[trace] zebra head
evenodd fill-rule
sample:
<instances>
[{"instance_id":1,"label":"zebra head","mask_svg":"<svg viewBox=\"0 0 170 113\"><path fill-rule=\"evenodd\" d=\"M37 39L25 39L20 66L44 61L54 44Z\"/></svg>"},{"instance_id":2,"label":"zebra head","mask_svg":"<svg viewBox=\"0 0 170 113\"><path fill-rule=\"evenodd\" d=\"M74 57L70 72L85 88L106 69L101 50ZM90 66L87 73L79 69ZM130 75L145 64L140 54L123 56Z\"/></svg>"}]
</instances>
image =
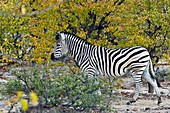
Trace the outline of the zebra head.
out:
<instances>
[{"instance_id":1,"label":"zebra head","mask_svg":"<svg viewBox=\"0 0 170 113\"><path fill-rule=\"evenodd\" d=\"M57 41L55 47L54 45L54 49L51 55L51 60L54 61L64 61L64 62L70 59L69 58L66 54L68 53L67 43L66 45L65 37L64 33L57 33L56 35L56 39Z\"/></svg>"}]
</instances>

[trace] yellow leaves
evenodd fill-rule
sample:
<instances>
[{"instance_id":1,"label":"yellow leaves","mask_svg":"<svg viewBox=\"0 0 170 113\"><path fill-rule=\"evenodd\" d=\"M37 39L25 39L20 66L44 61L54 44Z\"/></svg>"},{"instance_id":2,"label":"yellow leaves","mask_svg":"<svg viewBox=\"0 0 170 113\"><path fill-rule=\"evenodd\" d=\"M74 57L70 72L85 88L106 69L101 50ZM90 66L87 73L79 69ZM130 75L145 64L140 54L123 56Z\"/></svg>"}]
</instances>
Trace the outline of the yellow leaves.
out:
<instances>
[{"instance_id":1,"label":"yellow leaves","mask_svg":"<svg viewBox=\"0 0 170 113\"><path fill-rule=\"evenodd\" d=\"M21 99L20 101L21 107L24 112L28 110L28 101L25 99Z\"/></svg>"},{"instance_id":2,"label":"yellow leaves","mask_svg":"<svg viewBox=\"0 0 170 113\"><path fill-rule=\"evenodd\" d=\"M31 92L30 95L31 102L33 106L39 105L38 104L38 96L35 94L37 93Z\"/></svg>"},{"instance_id":3,"label":"yellow leaves","mask_svg":"<svg viewBox=\"0 0 170 113\"><path fill-rule=\"evenodd\" d=\"M24 4L28 4L30 0L22 0L22 1Z\"/></svg>"},{"instance_id":4,"label":"yellow leaves","mask_svg":"<svg viewBox=\"0 0 170 113\"><path fill-rule=\"evenodd\" d=\"M17 93L17 97L16 97L18 100L22 97L23 93L22 91L18 91Z\"/></svg>"},{"instance_id":5,"label":"yellow leaves","mask_svg":"<svg viewBox=\"0 0 170 113\"><path fill-rule=\"evenodd\" d=\"M63 62L58 62L54 64L54 65L58 67L59 66L63 66L67 65Z\"/></svg>"},{"instance_id":6,"label":"yellow leaves","mask_svg":"<svg viewBox=\"0 0 170 113\"><path fill-rule=\"evenodd\" d=\"M123 84L124 83L123 80L117 80L116 88L119 89L121 89L121 87Z\"/></svg>"},{"instance_id":7,"label":"yellow leaves","mask_svg":"<svg viewBox=\"0 0 170 113\"><path fill-rule=\"evenodd\" d=\"M36 62L39 66L44 60L40 57L38 58L36 58L36 61L38 62Z\"/></svg>"},{"instance_id":8,"label":"yellow leaves","mask_svg":"<svg viewBox=\"0 0 170 113\"><path fill-rule=\"evenodd\" d=\"M5 104L7 105L12 104L9 102L15 103L19 101L22 97L23 93L22 91L18 91L15 97L10 100L11 101L6 101Z\"/></svg>"},{"instance_id":9,"label":"yellow leaves","mask_svg":"<svg viewBox=\"0 0 170 113\"><path fill-rule=\"evenodd\" d=\"M30 93L29 97L30 95L31 104L34 106L38 105L38 97L35 92L30 92ZM28 106L28 101L25 99L21 99L20 101L21 107L24 112L28 110L29 104Z\"/></svg>"},{"instance_id":10,"label":"yellow leaves","mask_svg":"<svg viewBox=\"0 0 170 113\"><path fill-rule=\"evenodd\" d=\"M107 45L108 41L107 39L99 40L94 39L90 38L87 40L87 41L92 44L96 45L97 46L103 46Z\"/></svg>"},{"instance_id":11,"label":"yellow leaves","mask_svg":"<svg viewBox=\"0 0 170 113\"><path fill-rule=\"evenodd\" d=\"M15 97L10 100L5 101L5 105L10 106L8 107L12 106L17 103L20 102L21 107L22 111L26 112L28 110L29 106L28 100L24 98L23 99L24 92L20 91L18 91ZM35 106L38 105L38 97L35 92L30 92L29 97L31 101L30 100L31 104L29 104Z\"/></svg>"},{"instance_id":12,"label":"yellow leaves","mask_svg":"<svg viewBox=\"0 0 170 113\"><path fill-rule=\"evenodd\" d=\"M13 104L14 103L18 102L18 98L15 97L10 100Z\"/></svg>"},{"instance_id":13,"label":"yellow leaves","mask_svg":"<svg viewBox=\"0 0 170 113\"><path fill-rule=\"evenodd\" d=\"M69 67L71 68L70 72L72 70L76 72L76 71L80 71L80 68L73 66Z\"/></svg>"},{"instance_id":14,"label":"yellow leaves","mask_svg":"<svg viewBox=\"0 0 170 113\"><path fill-rule=\"evenodd\" d=\"M11 103L15 103L19 101L22 97L23 96L23 92L22 91L18 91L15 97L13 97L10 101L6 101L5 103L6 105L10 105Z\"/></svg>"},{"instance_id":15,"label":"yellow leaves","mask_svg":"<svg viewBox=\"0 0 170 113\"><path fill-rule=\"evenodd\" d=\"M26 10L25 5L22 5L21 8L21 13L24 14L26 13Z\"/></svg>"},{"instance_id":16,"label":"yellow leaves","mask_svg":"<svg viewBox=\"0 0 170 113\"><path fill-rule=\"evenodd\" d=\"M92 12L96 14L95 29L98 25L102 17L105 17L106 13L112 11L113 13L106 17L104 22L109 22L109 26L102 31L102 33L113 33L114 36L118 37L124 37L131 41L129 41L120 39L118 43L120 47L126 46L130 46L134 45L134 43L139 45L143 44L142 42L146 41L146 47L149 42L146 37L140 39L134 35L145 36L141 32L143 22L148 18L152 18L155 21L161 23L162 28L166 26L167 30L169 27L168 14L158 13L163 10L158 10L157 3L153 3L152 5L156 6L151 9L152 11L148 12L148 2L140 0L139 1L135 0L129 0L125 1L120 5L114 5L115 0L103 0L99 1L91 0L87 1L81 0L76 1L70 0L72 1L58 0L43 0L45 1L40 0L34 1L27 0L23 0L18 2L19 6L16 7L16 1L9 1L6 8L4 2L0 2L5 10L9 10L15 14L21 13L23 14L32 13L36 12L41 14L29 16L22 16L19 18L3 17L0 19L3 24L2 29L7 29L4 33L9 33L7 38L5 36L2 38L3 42L3 46L6 46L5 52L11 55L12 54L17 54L21 55L22 52L15 48L13 42L8 40L8 37L12 34L16 33L17 30L23 34L21 35L32 35L22 38L22 42L17 42L16 46L24 46L23 50L29 46L35 46L29 54L24 55L24 60L36 60L40 64L50 60L49 54L53 51L51 49L54 42L53 37L55 32L62 31L67 31L72 32L73 29L81 38L85 39L88 31L93 22L92 16L91 14L91 19L89 12ZM107 40L103 39L102 40L88 39L88 42L98 46L103 46L107 45ZM92 36L96 36L98 30L93 30ZM128 43L125 45L121 41ZM27 39L30 38L30 40L23 40L23 39ZM114 31L118 28L118 29L115 33ZM4 60L9 61L7 58ZM119 1L115 4L117 4L121 1ZM129 3L131 6L133 7L129 7ZM18 55L14 55L15 58ZM158 2L161 4L163 2ZM46 28L46 31L43 29ZM61 5L54 5L59 4Z\"/></svg>"},{"instance_id":17,"label":"yellow leaves","mask_svg":"<svg viewBox=\"0 0 170 113\"><path fill-rule=\"evenodd\" d=\"M120 83L118 84L122 84L121 85L125 82L122 80L117 81Z\"/></svg>"},{"instance_id":18,"label":"yellow leaves","mask_svg":"<svg viewBox=\"0 0 170 113\"><path fill-rule=\"evenodd\" d=\"M8 39L6 38L2 39L6 42Z\"/></svg>"},{"instance_id":19,"label":"yellow leaves","mask_svg":"<svg viewBox=\"0 0 170 113\"><path fill-rule=\"evenodd\" d=\"M57 0L57 2L63 2L63 0Z\"/></svg>"}]
</instances>

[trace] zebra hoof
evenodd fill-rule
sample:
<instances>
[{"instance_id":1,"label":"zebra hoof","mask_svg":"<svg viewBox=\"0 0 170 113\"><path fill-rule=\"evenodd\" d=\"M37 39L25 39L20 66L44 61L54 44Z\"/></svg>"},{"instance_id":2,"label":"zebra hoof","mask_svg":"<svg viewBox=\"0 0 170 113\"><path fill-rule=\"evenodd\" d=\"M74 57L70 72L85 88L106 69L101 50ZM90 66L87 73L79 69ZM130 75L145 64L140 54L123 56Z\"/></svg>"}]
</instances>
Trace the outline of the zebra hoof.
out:
<instances>
[{"instance_id":1,"label":"zebra hoof","mask_svg":"<svg viewBox=\"0 0 170 113\"><path fill-rule=\"evenodd\" d=\"M131 103L129 101L125 104L127 105L130 105Z\"/></svg>"},{"instance_id":2,"label":"zebra hoof","mask_svg":"<svg viewBox=\"0 0 170 113\"><path fill-rule=\"evenodd\" d=\"M136 102L136 100L132 98L133 99L131 99L125 104L128 105L129 105Z\"/></svg>"},{"instance_id":3,"label":"zebra hoof","mask_svg":"<svg viewBox=\"0 0 170 113\"><path fill-rule=\"evenodd\" d=\"M159 106L161 102L162 103L161 97L159 97L158 100L158 104Z\"/></svg>"}]
</instances>

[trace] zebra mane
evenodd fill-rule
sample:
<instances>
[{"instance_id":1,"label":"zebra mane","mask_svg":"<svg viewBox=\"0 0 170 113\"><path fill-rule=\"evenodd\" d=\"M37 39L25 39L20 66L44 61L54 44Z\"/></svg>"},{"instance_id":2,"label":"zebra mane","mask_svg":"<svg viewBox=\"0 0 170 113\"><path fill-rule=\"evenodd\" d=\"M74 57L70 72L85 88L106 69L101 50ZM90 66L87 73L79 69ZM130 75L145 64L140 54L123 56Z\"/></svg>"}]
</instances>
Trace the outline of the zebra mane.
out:
<instances>
[{"instance_id":1,"label":"zebra mane","mask_svg":"<svg viewBox=\"0 0 170 113\"><path fill-rule=\"evenodd\" d=\"M80 40L81 40L87 44L89 45L93 45L90 43L86 41L88 40L84 39L83 39L75 34L74 34L67 32L61 32L59 33L63 33L67 35L71 35L79 39Z\"/></svg>"}]
</instances>

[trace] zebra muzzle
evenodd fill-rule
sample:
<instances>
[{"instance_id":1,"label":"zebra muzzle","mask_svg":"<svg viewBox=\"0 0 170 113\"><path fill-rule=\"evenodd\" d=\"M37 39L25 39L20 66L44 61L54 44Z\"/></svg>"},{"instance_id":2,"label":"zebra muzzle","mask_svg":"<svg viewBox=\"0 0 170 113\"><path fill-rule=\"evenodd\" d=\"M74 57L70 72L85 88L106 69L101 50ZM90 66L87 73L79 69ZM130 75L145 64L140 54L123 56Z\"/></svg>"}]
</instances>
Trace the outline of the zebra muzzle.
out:
<instances>
[{"instance_id":1,"label":"zebra muzzle","mask_svg":"<svg viewBox=\"0 0 170 113\"><path fill-rule=\"evenodd\" d=\"M56 58L54 57L54 53L51 54L51 59L52 61L56 61Z\"/></svg>"}]
</instances>

